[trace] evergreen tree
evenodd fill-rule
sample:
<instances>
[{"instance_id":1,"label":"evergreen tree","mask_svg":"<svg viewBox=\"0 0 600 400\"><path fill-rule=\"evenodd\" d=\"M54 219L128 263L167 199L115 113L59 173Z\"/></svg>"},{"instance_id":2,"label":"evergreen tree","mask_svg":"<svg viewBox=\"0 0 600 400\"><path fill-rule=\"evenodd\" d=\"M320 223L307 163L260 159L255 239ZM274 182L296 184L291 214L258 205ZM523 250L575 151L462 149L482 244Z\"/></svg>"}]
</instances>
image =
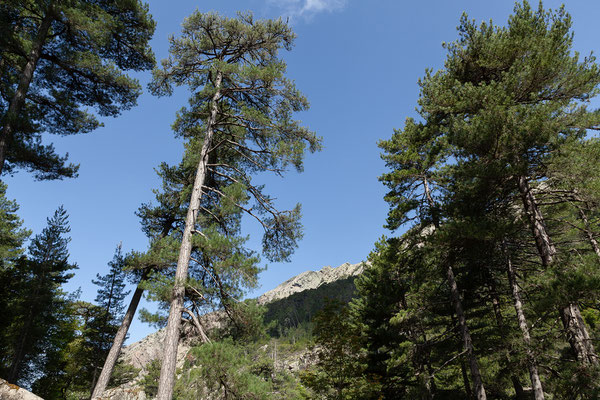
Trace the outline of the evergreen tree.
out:
<instances>
[{"instance_id":1,"label":"evergreen tree","mask_svg":"<svg viewBox=\"0 0 600 400\"><path fill-rule=\"evenodd\" d=\"M423 108L427 113L436 115L441 119L449 141L455 148L454 154L463 175L475 181L485 180L497 183L499 193L513 200L520 198L522 213L525 217L543 270L551 274L580 276L579 267L569 255L572 247L561 239L565 226L549 218L551 212L544 200L553 194L542 182L548 178L546 161L566 143L585 136L586 129L599 127L600 112L588 109L588 103L598 92L600 69L592 56L579 60L578 54L571 53L573 38L570 16L561 8L556 11L545 11L541 4L535 11L525 2L516 6L507 28L499 28L489 24L476 25L464 16L460 29L461 37L457 42L448 46L449 53L445 70L426 77L423 83ZM584 299L583 288L575 290L572 286L561 299L555 298L565 335L574 355L582 366L598 364L594 346L580 312L580 302ZM537 398L543 398L540 388ZM573 281L561 279L563 284Z\"/></svg>"},{"instance_id":2,"label":"evergreen tree","mask_svg":"<svg viewBox=\"0 0 600 400\"><path fill-rule=\"evenodd\" d=\"M42 132L65 135L89 132L100 125L95 114L103 116L115 116L134 105L141 91L139 83L125 74L126 70L142 71L154 66L154 58L148 43L154 31L155 24L148 12L148 7L141 2L115 0L94 2L89 1L60 2L40 0L10 0L0 3L0 173L22 168L32 171L37 179L57 179L76 176L78 165L67 164L67 157L56 154L53 145L42 144ZM88 107L95 108L96 113L87 112Z\"/></svg>"},{"instance_id":3,"label":"evergreen tree","mask_svg":"<svg viewBox=\"0 0 600 400\"><path fill-rule=\"evenodd\" d=\"M593 141L585 138L587 129L598 129L600 112L588 109L588 102L598 93L600 70L592 56L580 60L572 51L571 19L563 9L545 11L541 3L536 11L526 2L517 4L506 28L484 23L478 26L463 15L457 41L446 45L448 56L443 69L435 73L429 71L420 83L419 112L423 122L411 120L389 140L382 142L386 162L393 170L381 178L391 190L385 199L390 202L389 227L396 228L407 222L417 221L410 242L430 252L430 259L445 266L454 306L468 354L479 348L509 349L479 356L479 374L470 362L476 392L478 375L487 380L486 391L495 398L515 395L521 398L525 395L520 381L528 369L535 399L543 399L546 391L559 397L594 398L597 357L589 329L580 308L594 303L598 279L591 260L597 265L599 252L594 225L597 181L595 171L585 172L583 165L597 159ZM403 275L409 282L403 296L415 298L413 269L421 275L432 266L419 257ZM572 355L559 342L545 339L561 335L547 309L557 310ZM396 249L401 253L416 251L410 245ZM509 392L503 378L510 378L514 392ZM434 325L425 324L425 342ZM434 350L429 360L435 370L437 361ZM397 315L412 314L413 305ZM536 319L535 330L528 319L528 315ZM489 330L493 323L501 335ZM419 347L414 339L408 349ZM435 284L434 274L425 278ZM468 333L462 319L470 322ZM570 371L563 375L551 371ZM495 375L488 371L506 371ZM375 259L385 260L380 253Z\"/></svg>"},{"instance_id":4,"label":"evergreen tree","mask_svg":"<svg viewBox=\"0 0 600 400\"><path fill-rule=\"evenodd\" d=\"M265 229L264 250L268 258L287 259L299 237L299 207L290 212L282 213L275 209L271 198L263 194L261 188L250 181L251 173L263 171L274 171L281 174L290 163L300 171L306 144L312 152L320 147L320 140L292 119L292 113L306 109L308 104L291 82L284 77L285 63L276 57L280 47L290 48L294 36L290 28L281 21L255 21L251 15L240 15L235 19L227 19L214 14L203 14L196 12L184 21L182 38L171 38L171 58L163 62L163 69L156 69L151 89L157 94L170 94L173 85L187 85L191 90L190 108L181 110L174 125L177 135L196 139L201 148L182 238L166 335L158 398L170 399L172 395L176 352L189 263L193 249L192 232L203 233L195 228L203 194L210 192L217 195L219 201L228 202L257 218ZM207 184L209 175L220 176L231 181L237 189L229 193L212 190ZM238 200L250 197L255 200L255 206L247 208ZM236 154L237 163L232 164L227 162L231 154ZM260 219L260 213L268 217Z\"/></svg>"},{"instance_id":5,"label":"evergreen tree","mask_svg":"<svg viewBox=\"0 0 600 400\"><path fill-rule=\"evenodd\" d=\"M95 301L99 311L91 318L87 322L85 326L85 331L83 335L87 345L90 349L91 358L86 363L92 371L91 387L94 388L103 363L110 349L114 337L119 327L125 308L123 301L130 291L125 291L126 283L125 259L122 253L122 247L120 243L116 249L113 259L109 264L110 268L109 273L103 276L97 273L97 280L91 280L95 285L99 286Z\"/></svg>"},{"instance_id":6,"label":"evergreen tree","mask_svg":"<svg viewBox=\"0 0 600 400\"><path fill-rule=\"evenodd\" d=\"M16 328L14 324L21 310L19 305L24 301L23 297L27 294L23 290L23 285L21 281L23 277L19 267L22 263L21 257L24 251L23 243L31 233L22 227L22 221L16 213L18 209L16 202L6 198L6 185L0 181L0 280L2 284L0 288L0 324L0 375L7 376L7 368L11 361L9 350L13 340L12 331Z\"/></svg>"},{"instance_id":7,"label":"evergreen tree","mask_svg":"<svg viewBox=\"0 0 600 400\"><path fill-rule=\"evenodd\" d=\"M68 262L69 253L67 247L70 239L67 235L70 231L67 214L62 205L48 221L48 226L32 239L28 249L29 257L21 260L19 267L21 300L18 306L17 319L12 322L11 332L12 340L7 351L9 363L6 367L8 381L29 383L34 373L39 373L39 366L44 364L44 357L55 349L56 345L53 341L54 336L61 326L62 321L68 317L64 315L66 298L61 289L61 285L68 281L73 275L70 271L78 267Z\"/></svg>"},{"instance_id":8,"label":"evergreen tree","mask_svg":"<svg viewBox=\"0 0 600 400\"><path fill-rule=\"evenodd\" d=\"M336 301L329 301L325 306L314 318L315 326L314 330L318 361L312 369L303 372L301 379L303 384L312 390L318 399L375 399L380 397L378 382L374 380L370 381L365 369L364 356L364 345L359 331L353 327L348 306Z\"/></svg>"}]
</instances>

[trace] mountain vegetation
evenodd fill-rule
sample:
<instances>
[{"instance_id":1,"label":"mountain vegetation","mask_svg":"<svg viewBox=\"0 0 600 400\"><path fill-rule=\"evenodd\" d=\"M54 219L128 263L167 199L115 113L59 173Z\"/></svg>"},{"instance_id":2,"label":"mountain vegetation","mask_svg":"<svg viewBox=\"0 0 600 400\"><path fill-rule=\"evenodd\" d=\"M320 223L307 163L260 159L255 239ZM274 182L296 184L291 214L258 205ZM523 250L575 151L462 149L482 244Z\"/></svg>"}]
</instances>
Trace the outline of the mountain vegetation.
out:
<instances>
[{"instance_id":1,"label":"mountain vegetation","mask_svg":"<svg viewBox=\"0 0 600 400\"><path fill-rule=\"evenodd\" d=\"M91 282L98 287L94 302L81 301L81 291L67 292L65 286L79 268L69 257L70 231L68 212L61 205L36 235L24 226L17 203L6 196L7 185L0 182L0 373L2 389L19 385L46 399L109 399L128 391L139 398L176 399L425 399L549 399L590 400L600 398L600 243L600 139L600 110L592 107L600 89L600 68L592 54L583 57L574 50L572 20L564 7L554 10L518 1L506 24L476 23L465 12L459 22L457 39L444 44L446 55L442 69L428 70L418 82L417 115L378 143L386 169L379 178L386 190L388 236L378 240L364 264L300 275L255 301L246 298L264 268L261 260L288 261L302 239L301 206L283 211L258 179L269 173L282 177L291 169L302 172L306 153L322 150L322 139L295 118L309 103L288 76L280 50L291 50L296 37L288 21L256 19L250 12L231 17L197 11L183 21L181 34L169 38L169 55L157 68L149 42L156 26L145 4L138 0L69 1L8 0L0 3L0 174L26 168L37 180L76 177L78 168L41 141L44 133L65 135L88 132L101 125L97 117L116 116L135 105L142 86L125 72L153 69L149 92L162 98L182 87L189 96L188 104L176 113L172 129L185 146L180 163L163 163L156 169L160 182L152 201L143 203L137 211L149 247L126 252L120 243L106 269ZM139 311L142 320L162 329L158 355L135 365L122 349L143 294L155 307ZM262 230L262 248L252 248L244 227L255 222ZM311 286L302 286L316 275L319 280ZM126 283L136 286L131 299Z\"/></svg>"}]
</instances>

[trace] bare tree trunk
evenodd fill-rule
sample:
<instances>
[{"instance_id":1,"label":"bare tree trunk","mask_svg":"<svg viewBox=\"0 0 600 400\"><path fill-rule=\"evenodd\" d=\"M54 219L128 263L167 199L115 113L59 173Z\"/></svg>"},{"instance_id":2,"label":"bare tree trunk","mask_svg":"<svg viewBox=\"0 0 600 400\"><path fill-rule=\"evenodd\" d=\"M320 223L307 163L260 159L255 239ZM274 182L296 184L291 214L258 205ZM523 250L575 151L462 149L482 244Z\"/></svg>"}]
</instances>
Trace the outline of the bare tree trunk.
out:
<instances>
[{"instance_id":1,"label":"bare tree trunk","mask_svg":"<svg viewBox=\"0 0 600 400\"><path fill-rule=\"evenodd\" d=\"M195 313L185 307L181 309L190 316L192 320L193 324L196 328L203 343L211 343L211 341L206 334L198 318Z\"/></svg>"},{"instance_id":2,"label":"bare tree trunk","mask_svg":"<svg viewBox=\"0 0 600 400\"><path fill-rule=\"evenodd\" d=\"M52 23L54 19L53 13L51 6L42 20L34 41L27 61L20 76L19 83L15 92L11 99L6 113L2 121L3 126L0 132L0 174L1 176L6 157L8 145L14 132L14 125L23 107L29 87L33 79L33 75L42 52L42 49L45 43Z\"/></svg>"},{"instance_id":3,"label":"bare tree trunk","mask_svg":"<svg viewBox=\"0 0 600 400\"><path fill-rule=\"evenodd\" d=\"M598 359L593 344L590 339L587 329L583 321L579 307L576 303L572 302L558 310L560 315L568 341L578 361L583 365L590 364L598 364ZM526 177L520 176L518 179L518 186L526 214L529 218L532 231L543 266L547 267L551 265L556 253L556 249L548 234L544 219L536 200L532 192Z\"/></svg>"},{"instance_id":4,"label":"bare tree trunk","mask_svg":"<svg viewBox=\"0 0 600 400\"><path fill-rule=\"evenodd\" d=\"M471 338L462 306L453 270L451 266L448 266L447 273L448 282L451 290L451 294L459 324L463 341L463 347L467 354L474 388L475 395L477 400L485 400L487 399L478 364L474 352Z\"/></svg>"},{"instance_id":5,"label":"bare tree trunk","mask_svg":"<svg viewBox=\"0 0 600 400\"><path fill-rule=\"evenodd\" d=\"M522 332L523 338L526 348L527 362L535 400L544 400L544 394L537 368L537 361L533 352L531 349L531 339L527 322L524 314L520 291L516 279L516 274L509 254L505 246L503 246L506 255L507 271L509 283L510 284L519 326Z\"/></svg>"},{"instance_id":6,"label":"bare tree trunk","mask_svg":"<svg viewBox=\"0 0 600 400\"><path fill-rule=\"evenodd\" d=\"M599 259L600 259L600 247L592 232L589 221L583 209L579 206L577 206L580 216L580 217L584 223L584 231L589 241L592 248Z\"/></svg>"},{"instance_id":7,"label":"bare tree trunk","mask_svg":"<svg viewBox=\"0 0 600 400\"><path fill-rule=\"evenodd\" d=\"M91 396L92 399L99 398L105 391L119 356L132 321L144 291L140 282L135 291L123 319L122 323L115 336L112 346L106 359L100 375ZM140 281L145 280L148 274L148 270L144 270Z\"/></svg>"},{"instance_id":8,"label":"bare tree trunk","mask_svg":"<svg viewBox=\"0 0 600 400\"><path fill-rule=\"evenodd\" d=\"M185 285L188 275L188 270L192 248L191 240L199 210L203 187L206 175L209 151L214 133L213 127L216 121L218 102L221 96L222 72L217 72L215 83L215 93L211 101L211 113L206 125L207 129L202 148L185 224L177 266L170 310L166 330L162 363L157 396L157 400L171 400L174 386L177 350L180 334L181 318L185 289Z\"/></svg>"}]
</instances>

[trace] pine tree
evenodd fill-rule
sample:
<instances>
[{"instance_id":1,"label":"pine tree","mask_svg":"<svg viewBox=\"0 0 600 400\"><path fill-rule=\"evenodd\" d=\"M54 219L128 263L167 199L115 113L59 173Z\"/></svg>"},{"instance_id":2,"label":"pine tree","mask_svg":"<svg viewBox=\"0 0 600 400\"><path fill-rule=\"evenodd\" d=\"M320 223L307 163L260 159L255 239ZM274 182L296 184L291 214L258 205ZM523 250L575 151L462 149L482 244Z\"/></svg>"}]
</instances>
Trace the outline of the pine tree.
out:
<instances>
[{"instance_id":1,"label":"pine tree","mask_svg":"<svg viewBox=\"0 0 600 400\"><path fill-rule=\"evenodd\" d=\"M263 194L260 187L251 183L251 173L262 171L272 171L281 174L290 163L300 171L306 144L312 152L320 147L320 140L292 119L292 113L306 109L308 104L291 82L284 77L285 64L276 57L281 47L290 48L294 36L290 28L281 21L256 21L248 14L232 19L196 12L184 21L182 38L171 39L171 58L163 62L163 69L156 69L151 89L157 94L170 94L173 85L188 85L192 93L190 108L181 110L173 127L178 135L201 138L197 143L201 144L200 155L186 219L175 277L175 282L166 335L158 398L168 400L172 396L176 352L189 263L193 248L192 232L200 232L195 228L203 194L211 192L217 195L220 201L234 200L233 204L259 220L265 229L264 251L268 258L286 259L299 238L299 208L283 214L274 208L272 199ZM228 179L256 202L255 208L247 208L235 201L236 193L217 192L206 185L208 175L220 176ZM222 153L237 154L238 164L229 164ZM260 214L266 214L268 218L260 218ZM243 169L235 168L240 163Z\"/></svg>"},{"instance_id":2,"label":"pine tree","mask_svg":"<svg viewBox=\"0 0 600 400\"><path fill-rule=\"evenodd\" d=\"M0 174L23 168L33 172L38 179L57 179L76 176L79 166L67 163L67 157L56 154L53 145L42 144L42 132L66 135L89 132L101 125L96 116L116 116L123 110L133 107L141 91L139 83L125 74L126 70L140 71L150 69L154 64L154 57L148 44L156 25L148 12L148 7L139 1L103 1L97 2L81 1L67 2L10 0L0 3ZM95 113L86 110L95 107Z\"/></svg>"},{"instance_id":3,"label":"pine tree","mask_svg":"<svg viewBox=\"0 0 600 400\"><path fill-rule=\"evenodd\" d=\"M459 29L461 36L458 41L447 46L449 52L445 70L426 77L423 83L423 110L441 119L458 162L478 177L500 182L504 189L504 195L520 197L522 213L529 219L529 226L542 266L549 271L569 250L557 248L556 232L550 224L538 197L538 183L547 176L545 160L567 141L585 135L585 129L599 127L600 113L587 109L587 102L597 94L600 78L600 70L592 56L579 60L579 56L571 52L573 37L570 18L563 7L554 12L544 10L542 4L535 11L526 2L517 5L506 29L483 23L479 28L464 16ZM558 306L565 333L574 353L581 364L597 364L594 347L581 317L577 298L563 299L563 304Z\"/></svg>"},{"instance_id":4,"label":"pine tree","mask_svg":"<svg viewBox=\"0 0 600 400\"><path fill-rule=\"evenodd\" d=\"M160 190L155 190L156 204L146 203L142 204L137 213L142 225L142 229L150 241L150 248L145 253L133 252L126 258L127 269L130 273L131 277L137 285L119 327L114 336L113 341L92 394L92 398L100 397L106 389L117 362L120 351L123 346L130 326L140 301L149 284L148 281L153 271L168 268L172 263L173 255L171 250L175 244L169 235L180 226L186 213L181 208L186 204L182 193L187 190L189 175L183 161L179 166L171 167L165 163L161 164L157 171L159 176L162 180L162 186Z\"/></svg>"},{"instance_id":5,"label":"pine tree","mask_svg":"<svg viewBox=\"0 0 600 400\"><path fill-rule=\"evenodd\" d=\"M529 369L536 399L544 398L536 357L547 366L559 350L560 369L568 368L568 358L556 343L541 345L534 338L541 333L530 330L525 316L528 309L541 315L538 319L550 321L543 311L549 307L557 310L563 324L563 332L580 366L575 376L592 376L597 359L591 337L580 310L580 305L596 291L596 279L588 264L572 256L579 251L582 238L587 237L587 252L595 255L594 232L586 227L585 203L572 197L580 190L593 185L594 178L583 174L578 183L582 189L560 183L569 169L565 168L561 179L550 167L558 154L586 136L586 129L598 129L600 113L588 110L588 101L597 94L600 81L600 69L591 56L582 60L571 51L573 38L570 18L564 10L546 11L541 4L536 11L524 2L517 5L505 28L486 23L478 26L463 15L457 41L446 45L448 52L445 68L435 73L429 71L421 82L420 111L423 123L407 122L403 134L409 144L400 137L384 144L392 152L386 160L402 170L385 175L386 182L395 183L391 196L398 204L408 204L407 210L397 207L399 217L416 208L410 197L402 197L404 193L415 193L429 199L422 162L431 159L431 152L439 143L447 151L434 170L441 173L443 189L438 195L439 212L443 222L435 235L465 273L465 305L486 293L482 310L492 308L498 325L511 332L515 323L508 323L498 305L508 300L514 304L521 340L510 345L521 350L517 355ZM563 382L579 393L589 387L580 380L569 382ZM472 304L471 320L485 322ZM508 288L512 298L502 300L501 287ZM528 304L524 305L519 286L525 287ZM579 235L573 235L576 226L583 226ZM427 158L419 151L421 147L428 149ZM484 337L474 337L474 342L484 343ZM547 328L546 335L551 335L554 328ZM565 182L574 182L578 178L567 178ZM531 257L532 251L537 253L537 260ZM579 214L579 223L572 217ZM422 182L420 188L412 182Z\"/></svg>"},{"instance_id":6,"label":"pine tree","mask_svg":"<svg viewBox=\"0 0 600 400\"><path fill-rule=\"evenodd\" d=\"M380 142L379 146L386 152L381 156L392 171L379 178L391 189L385 198L390 205L390 211L388 215L388 228L395 229L408 222L414 221L413 233L424 238L432 232L437 236L443 235L444 221L442 196L448 184L448 172L445 167L451 150L446 138L438 133L435 118L430 124L427 113L421 111L427 123L418 123L411 119L407 119L404 129L396 131L390 140ZM468 326L464 308L457 283L453 253L449 251L445 254L441 253L438 260L444 267L442 272L445 276L449 289L449 293L460 329L464 351L467 356L475 394L478 400L486 400L486 393L470 330Z\"/></svg>"}]
</instances>

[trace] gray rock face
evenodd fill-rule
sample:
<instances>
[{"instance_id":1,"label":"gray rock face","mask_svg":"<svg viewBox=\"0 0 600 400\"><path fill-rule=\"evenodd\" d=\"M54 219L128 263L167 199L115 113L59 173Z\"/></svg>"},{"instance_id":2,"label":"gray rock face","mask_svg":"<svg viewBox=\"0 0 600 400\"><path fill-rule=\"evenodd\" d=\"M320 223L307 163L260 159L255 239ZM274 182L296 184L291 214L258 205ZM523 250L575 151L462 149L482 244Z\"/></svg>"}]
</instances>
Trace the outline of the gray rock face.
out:
<instances>
[{"instance_id":1,"label":"gray rock face","mask_svg":"<svg viewBox=\"0 0 600 400\"><path fill-rule=\"evenodd\" d=\"M0 378L0 400L43 400L42 398L16 385L8 383L8 382Z\"/></svg>"},{"instance_id":2,"label":"gray rock face","mask_svg":"<svg viewBox=\"0 0 600 400\"><path fill-rule=\"evenodd\" d=\"M335 268L327 265L318 271L306 271L290 279L276 287L276 288L265 293L258 298L258 304L266 304L284 298L288 297L296 293L311 289L315 289L325 284L331 283L335 281L359 275L364 269L365 263L352 264L345 263L340 266Z\"/></svg>"}]
</instances>

